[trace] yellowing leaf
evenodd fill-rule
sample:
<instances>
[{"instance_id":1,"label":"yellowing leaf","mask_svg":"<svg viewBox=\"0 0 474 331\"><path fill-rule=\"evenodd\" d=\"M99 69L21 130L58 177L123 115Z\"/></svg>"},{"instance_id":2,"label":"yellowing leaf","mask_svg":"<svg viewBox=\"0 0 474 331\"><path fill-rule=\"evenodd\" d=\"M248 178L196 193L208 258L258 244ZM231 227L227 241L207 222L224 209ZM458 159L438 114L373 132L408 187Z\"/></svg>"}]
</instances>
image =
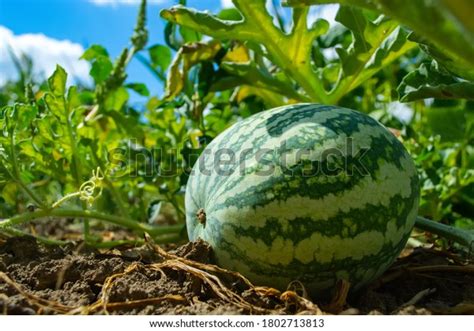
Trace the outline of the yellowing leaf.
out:
<instances>
[{"instance_id":1,"label":"yellowing leaf","mask_svg":"<svg viewBox=\"0 0 474 331\"><path fill-rule=\"evenodd\" d=\"M206 12L200 12L180 6L176 6L161 12L161 16L169 21L221 40L236 40L264 46L267 51L265 55L269 60L280 68L292 79L296 82L313 101L325 102L327 94L314 72L311 59L311 50L314 39L326 32L330 25L324 20L317 20L309 30L307 26L308 8L295 9L293 13L293 26L290 34L278 28L273 24L273 18L266 9L266 0L234 0L234 4L244 18L240 21L230 20L223 20Z\"/></svg>"},{"instance_id":2,"label":"yellowing leaf","mask_svg":"<svg viewBox=\"0 0 474 331\"><path fill-rule=\"evenodd\" d=\"M188 72L191 67L202 61L209 61L213 59L221 48L221 44L215 40L208 43L194 43L182 46L176 55L170 67L167 78L166 87L166 98L171 98L179 94L182 90L186 81Z\"/></svg>"},{"instance_id":3,"label":"yellowing leaf","mask_svg":"<svg viewBox=\"0 0 474 331\"><path fill-rule=\"evenodd\" d=\"M242 85L238 90L235 96L236 102L242 102L246 98L252 96L257 96L261 98L269 108L272 108L280 106L287 104L286 103L283 97L278 94L264 89L258 88L248 85Z\"/></svg>"},{"instance_id":4,"label":"yellowing leaf","mask_svg":"<svg viewBox=\"0 0 474 331\"><path fill-rule=\"evenodd\" d=\"M245 46L241 44L237 44L237 45L233 47L230 51L227 52L222 61L228 62L243 63L248 62L250 61L250 57L248 51L248 50Z\"/></svg>"},{"instance_id":5,"label":"yellowing leaf","mask_svg":"<svg viewBox=\"0 0 474 331\"><path fill-rule=\"evenodd\" d=\"M16 203L16 198L18 190L18 188L15 182L8 182L3 188L2 192L2 196L4 199L8 204L15 205Z\"/></svg>"},{"instance_id":6,"label":"yellowing leaf","mask_svg":"<svg viewBox=\"0 0 474 331\"><path fill-rule=\"evenodd\" d=\"M57 161L61 159L61 157L62 159L64 155L56 150L57 149L53 149L52 151L52 155L55 161Z\"/></svg>"}]
</instances>

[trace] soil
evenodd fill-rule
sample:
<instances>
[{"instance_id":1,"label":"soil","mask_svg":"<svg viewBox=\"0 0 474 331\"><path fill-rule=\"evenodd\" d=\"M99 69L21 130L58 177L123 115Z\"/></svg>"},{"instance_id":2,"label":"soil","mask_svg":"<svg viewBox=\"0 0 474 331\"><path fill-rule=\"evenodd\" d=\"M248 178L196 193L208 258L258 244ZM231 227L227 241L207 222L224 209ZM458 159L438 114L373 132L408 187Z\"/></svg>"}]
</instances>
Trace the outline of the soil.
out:
<instances>
[{"instance_id":1,"label":"soil","mask_svg":"<svg viewBox=\"0 0 474 331\"><path fill-rule=\"evenodd\" d=\"M387 272L371 285L358 293L346 296L347 284L341 284L331 302L323 302L306 297L304 289L297 286L283 293L275 289L254 286L239 274L213 266L212 249L204 242L188 243L179 247L168 246L164 249L150 242L140 247L105 250L90 249L80 244L65 246L47 246L40 244L31 236L0 239L0 313L11 314L242 314L474 314L474 266L454 254L434 249L405 250L400 258Z\"/></svg>"}]
</instances>

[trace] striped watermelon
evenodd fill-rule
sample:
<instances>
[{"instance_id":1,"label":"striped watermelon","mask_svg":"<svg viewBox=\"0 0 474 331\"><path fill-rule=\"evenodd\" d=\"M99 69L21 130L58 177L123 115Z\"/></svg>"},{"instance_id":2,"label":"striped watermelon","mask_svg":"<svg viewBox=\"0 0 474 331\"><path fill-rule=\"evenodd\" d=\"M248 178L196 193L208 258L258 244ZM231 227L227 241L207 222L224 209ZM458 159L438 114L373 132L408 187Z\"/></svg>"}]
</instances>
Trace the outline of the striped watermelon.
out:
<instances>
[{"instance_id":1,"label":"striped watermelon","mask_svg":"<svg viewBox=\"0 0 474 331\"><path fill-rule=\"evenodd\" d=\"M298 104L273 109L257 114L235 124L211 142L196 163L188 182L185 201L188 235L191 240L202 239L210 243L214 250L217 262L220 266L240 272L255 283L283 289L293 280L300 280L312 294L320 294L333 287L338 278L348 280L354 290L377 278L392 264L406 243L417 215L419 190L417 173L413 161L401 143L381 124L365 114L340 107L311 104Z\"/></svg>"}]
</instances>

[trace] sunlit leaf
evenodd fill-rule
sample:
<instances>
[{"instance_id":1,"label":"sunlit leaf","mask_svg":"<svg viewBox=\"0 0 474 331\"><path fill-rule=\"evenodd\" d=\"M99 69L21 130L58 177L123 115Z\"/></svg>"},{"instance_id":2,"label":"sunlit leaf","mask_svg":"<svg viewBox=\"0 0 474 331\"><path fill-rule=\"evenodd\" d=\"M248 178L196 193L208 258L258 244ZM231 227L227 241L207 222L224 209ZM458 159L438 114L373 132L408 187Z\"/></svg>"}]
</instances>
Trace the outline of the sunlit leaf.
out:
<instances>
[{"instance_id":1,"label":"sunlit leaf","mask_svg":"<svg viewBox=\"0 0 474 331\"><path fill-rule=\"evenodd\" d=\"M114 110L118 111L122 109L122 108L128 100L129 96L128 92L127 92L126 88L122 87L120 87L108 95L105 101L105 108L108 110Z\"/></svg>"},{"instance_id":2,"label":"sunlit leaf","mask_svg":"<svg viewBox=\"0 0 474 331\"><path fill-rule=\"evenodd\" d=\"M440 49L454 57L462 58L464 62L474 65L474 24L471 16L474 11L474 2L471 0L418 0L414 1L398 0L285 0L284 3L291 6L306 6L318 4L339 3L343 5L350 5L381 12L397 20L425 38L435 45Z\"/></svg>"},{"instance_id":3,"label":"sunlit leaf","mask_svg":"<svg viewBox=\"0 0 474 331\"><path fill-rule=\"evenodd\" d=\"M92 77L97 84L104 82L109 76L112 71L113 67L112 63L109 58L100 57L93 61L92 64L90 72L91 77Z\"/></svg>"},{"instance_id":4,"label":"sunlit leaf","mask_svg":"<svg viewBox=\"0 0 474 331\"><path fill-rule=\"evenodd\" d=\"M243 102L247 98L251 96L258 96L264 101L268 108L272 108L284 105L285 101L280 94L274 93L274 92L262 89L247 85L244 85L239 88L237 93L235 96L237 102Z\"/></svg>"},{"instance_id":5,"label":"sunlit leaf","mask_svg":"<svg viewBox=\"0 0 474 331\"><path fill-rule=\"evenodd\" d=\"M56 97L61 97L65 95L66 89L67 72L60 66L58 64L55 71L52 76L48 79L48 83L51 94Z\"/></svg>"},{"instance_id":6,"label":"sunlit leaf","mask_svg":"<svg viewBox=\"0 0 474 331\"><path fill-rule=\"evenodd\" d=\"M242 16L239 11L235 8L223 8L217 15L217 17L223 20L240 21L242 18Z\"/></svg>"},{"instance_id":7,"label":"sunlit leaf","mask_svg":"<svg viewBox=\"0 0 474 331\"><path fill-rule=\"evenodd\" d=\"M172 56L171 51L167 46L157 44L150 47L148 50L152 65L156 67L159 67L164 73L169 66L172 60Z\"/></svg>"},{"instance_id":8,"label":"sunlit leaf","mask_svg":"<svg viewBox=\"0 0 474 331\"><path fill-rule=\"evenodd\" d=\"M221 40L237 40L257 45L264 45L267 51L269 59L283 70L302 87L304 91L316 101L324 101L326 95L314 72L311 62L311 49L313 40L327 31L328 23L323 20L319 20L308 30L306 20L308 12L306 9L296 10L293 15L293 29L289 34L277 28L273 23L273 19L266 9L265 0L248 1L242 0L236 0L234 3L244 19L238 21L221 19L206 12L200 12L180 6L176 6L168 10L163 10L160 15L169 21L186 27Z\"/></svg>"},{"instance_id":9,"label":"sunlit leaf","mask_svg":"<svg viewBox=\"0 0 474 331\"><path fill-rule=\"evenodd\" d=\"M44 95L44 100L49 110L59 119L66 122L66 115L68 111L65 99L67 75L63 68L58 66L53 74L48 80L49 92Z\"/></svg>"},{"instance_id":10,"label":"sunlit leaf","mask_svg":"<svg viewBox=\"0 0 474 331\"><path fill-rule=\"evenodd\" d=\"M304 97L293 91L292 86L285 82L277 80L272 76L258 69L255 63L251 62L245 63L224 62L221 66L225 70L230 73L241 78L246 85L250 85L256 88L264 89L281 95L286 95L300 101L305 101ZM271 103L275 105L275 102Z\"/></svg>"},{"instance_id":11,"label":"sunlit leaf","mask_svg":"<svg viewBox=\"0 0 474 331\"><path fill-rule=\"evenodd\" d=\"M182 91L186 80L188 72L192 66L202 61L208 61L213 59L222 46L217 42L211 42L209 43L196 43L183 46L178 52L170 67L167 78L166 89L166 97L169 98L175 96Z\"/></svg>"},{"instance_id":12,"label":"sunlit leaf","mask_svg":"<svg viewBox=\"0 0 474 331\"><path fill-rule=\"evenodd\" d=\"M396 22L380 15L375 21L370 21L362 10L356 7L346 6L341 6L336 17L337 20L351 31L353 37L353 41L347 49L339 47L336 50L340 58L341 70L334 87L329 96L330 103L336 103L346 94L354 89L367 79L405 53L416 46L417 44L407 41L407 33L398 26Z\"/></svg>"},{"instance_id":13,"label":"sunlit leaf","mask_svg":"<svg viewBox=\"0 0 474 331\"><path fill-rule=\"evenodd\" d=\"M198 32L197 32L194 30L186 28L187 27L180 26L179 29L179 31L184 43L190 43L199 42L201 38L201 34Z\"/></svg>"},{"instance_id":14,"label":"sunlit leaf","mask_svg":"<svg viewBox=\"0 0 474 331\"><path fill-rule=\"evenodd\" d=\"M129 83L124 86L134 91L140 95L145 96L149 96L150 94L150 93L147 86L145 84L141 83Z\"/></svg>"},{"instance_id":15,"label":"sunlit leaf","mask_svg":"<svg viewBox=\"0 0 474 331\"><path fill-rule=\"evenodd\" d=\"M90 74L93 78L96 83L100 83L106 80L112 71L113 65L105 48L99 45L93 45L85 51L81 58L86 60L90 62L91 64Z\"/></svg>"},{"instance_id":16,"label":"sunlit leaf","mask_svg":"<svg viewBox=\"0 0 474 331\"><path fill-rule=\"evenodd\" d=\"M81 59L84 59L88 61L91 61L99 57L108 57L109 55L107 51L103 46L99 45L92 45L87 49L81 57Z\"/></svg>"}]
</instances>

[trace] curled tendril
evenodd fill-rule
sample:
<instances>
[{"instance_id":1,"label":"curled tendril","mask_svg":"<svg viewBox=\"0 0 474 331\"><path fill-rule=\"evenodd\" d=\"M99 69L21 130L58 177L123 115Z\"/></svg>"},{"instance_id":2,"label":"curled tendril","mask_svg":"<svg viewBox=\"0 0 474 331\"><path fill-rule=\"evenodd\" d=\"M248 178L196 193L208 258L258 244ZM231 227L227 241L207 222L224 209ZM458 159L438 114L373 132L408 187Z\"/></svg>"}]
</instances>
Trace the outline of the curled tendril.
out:
<instances>
[{"instance_id":1,"label":"curled tendril","mask_svg":"<svg viewBox=\"0 0 474 331\"><path fill-rule=\"evenodd\" d=\"M97 166L97 169L92 171L92 177L87 181L82 184L78 192L71 193L65 196L53 204L51 208L55 208L64 202L72 198L77 197L81 200L86 202L90 207L95 200L101 196L103 190L102 181L104 180L105 176L101 168Z\"/></svg>"},{"instance_id":2,"label":"curled tendril","mask_svg":"<svg viewBox=\"0 0 474 331\"><path fill-rule=\"evenodd\" d=\"M79 191L80 193L79 198L84 201L86 201L90 207L96 199L101 196L103 189L102 182L105 177L100 167L96 168L98 169L92 171L92 177L87 181L82 184Z\"/></svg>"}]
</instances>

